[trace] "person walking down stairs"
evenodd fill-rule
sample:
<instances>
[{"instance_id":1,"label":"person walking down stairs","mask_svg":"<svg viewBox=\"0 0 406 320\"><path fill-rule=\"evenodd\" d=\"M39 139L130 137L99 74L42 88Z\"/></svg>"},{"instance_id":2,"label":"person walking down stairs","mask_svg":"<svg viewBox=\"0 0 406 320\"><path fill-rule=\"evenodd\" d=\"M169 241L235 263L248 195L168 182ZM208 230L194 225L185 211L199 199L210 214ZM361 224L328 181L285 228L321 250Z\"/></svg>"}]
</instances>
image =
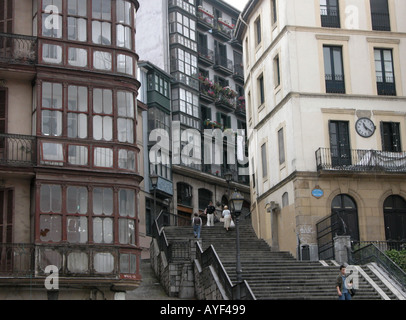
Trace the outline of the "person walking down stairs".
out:
<instances>
[{"instance_id":1,"label":"person walking down stairs","mask_svg":"<svg viewBox=\"0 0 406 320\"><path fill-rule=\"evenodd\" d=\"M192 224L194 233L194 237L200 239L201 229L202 224L202 220L199 216L198 213L194 213L193 219L192 220Z\"/></svg>"}]
</instances>

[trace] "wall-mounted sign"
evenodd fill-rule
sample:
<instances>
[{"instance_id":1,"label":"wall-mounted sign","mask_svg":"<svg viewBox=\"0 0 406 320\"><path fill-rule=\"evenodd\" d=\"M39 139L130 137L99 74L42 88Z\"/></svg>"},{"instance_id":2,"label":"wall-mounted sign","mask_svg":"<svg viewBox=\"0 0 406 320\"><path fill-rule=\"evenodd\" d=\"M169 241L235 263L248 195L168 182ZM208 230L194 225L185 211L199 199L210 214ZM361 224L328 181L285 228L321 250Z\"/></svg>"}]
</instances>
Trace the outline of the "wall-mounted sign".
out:
<instances>
[{"instance_id":1,"label":"wall-mounted sign","mask_svg":"<svg viewBox=\"0 0 406 320\"><path fill-rule=\"evenodd\" d=\"M318 199L322 197L323 197L324 193L324 191L318 187L316 187L316 188L312 190L312 196Z\"/></svg>"}]
</instances>

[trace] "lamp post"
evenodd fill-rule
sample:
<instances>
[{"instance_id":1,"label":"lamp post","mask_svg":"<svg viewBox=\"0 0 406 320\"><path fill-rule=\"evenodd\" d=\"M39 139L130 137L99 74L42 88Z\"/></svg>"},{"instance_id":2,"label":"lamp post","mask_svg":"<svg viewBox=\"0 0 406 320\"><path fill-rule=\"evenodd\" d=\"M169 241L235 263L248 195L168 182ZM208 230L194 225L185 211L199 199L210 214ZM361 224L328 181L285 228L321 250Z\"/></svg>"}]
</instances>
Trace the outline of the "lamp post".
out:
<instances>
[{"instance_id":1,"label":"lamp post","mask_svg":"<svg viewBox=\"0 0 406 320\"><path fill-rule=\"evenodd\" d=\"M156 190L158 182L158 176L154 171L151 175L150 173L150 178L151 184L154 190L154 211L153 215L154 217L154 221L156 218Z\"/></svg>"},{"instance_id":2,"label":"lamp post","mask_svg":"<svg viewBox=\"0 0 406 320\"><path fill-rule=\"evenodd\" d=\"M242 209L244 198L236 189L235 192L231 195L230 204L231 211L233 212L235 217L236 233L236 263L237 285L237 295L236 299L239 300L241 299L241 295L240 286L242 282L242 272L240 256L240 248L239 223L239 219Z\"/></svg>"},{"instance_id":3,"label":"lamp post","mask_svg":"<svg viewBox=\"0 0 406 320\"><path fill-rule=\"evenodd\" d=\"M224 175L224 177L227 183L227 194L229 201L230 199L230 182L232 178L232 173L229 171L227 171Z\"/></svg>"}]
</instances>

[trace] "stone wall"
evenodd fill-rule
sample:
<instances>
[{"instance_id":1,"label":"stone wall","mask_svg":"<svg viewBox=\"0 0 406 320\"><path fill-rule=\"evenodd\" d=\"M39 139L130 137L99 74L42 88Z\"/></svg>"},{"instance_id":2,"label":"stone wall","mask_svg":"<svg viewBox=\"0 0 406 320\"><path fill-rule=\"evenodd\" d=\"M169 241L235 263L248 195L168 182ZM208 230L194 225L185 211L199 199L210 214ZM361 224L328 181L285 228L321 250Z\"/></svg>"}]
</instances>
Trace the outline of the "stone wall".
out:
<instances>
[{"instance_id":1,"label":"stone wall","mask_svg":"<svg viewBox=\"0 0 406 320\"><path fill-rule=\"evenodd\" d=\"M150 260L151 262L151 267L154 271L166 293L170 297L178 297L182 299L214 300L223 300L227 299L225 293L218 280L218 278L212 266L202 269L199 263L196 259L196 240L190 240L190 258L183 261L179 261L168 263L164 252L160 251L156 240L153 239L150 246L151 254Z\"/></svg>"}]
</instances>

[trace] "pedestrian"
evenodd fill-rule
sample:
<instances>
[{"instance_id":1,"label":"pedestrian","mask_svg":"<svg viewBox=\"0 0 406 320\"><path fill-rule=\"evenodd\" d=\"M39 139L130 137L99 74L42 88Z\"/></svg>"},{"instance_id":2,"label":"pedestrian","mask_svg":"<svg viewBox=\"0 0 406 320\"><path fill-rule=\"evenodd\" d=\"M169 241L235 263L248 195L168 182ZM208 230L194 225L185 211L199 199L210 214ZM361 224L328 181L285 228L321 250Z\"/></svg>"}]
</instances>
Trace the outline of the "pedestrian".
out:
<instances>
[{"instance_id":1,"label":"pedestrian","mask_svg":"<svg viewBox=\"0 0 406 320\"><path fill-rule=\"evenodd\" d=\"M204 212L206 214L207 218L207 226L214 226L214 218L215 208L212 201L210 201L208 206L207 207Z\"/></svg>"},{"instance_id":2,"label":"pedestrian","mask_svg":"<svg viewBox=\"0 0 406 320\"><path fill-rule=\"evenodd\" d=\"M350 288L347 287L346 278L347 280L346 272L346 268L343 264L340 267L340 272L336 280L336 287L338 295L339 300L351 300L351 295L349 291Z\"/></svg>"},{"instance_id":3,"label":"pedestrian","mask_svg":"<svg viewBox=\"0 0 406 320\"><path fill-rule=\"evenodd\" d=\"M222 211L222 216L224 219L224 228L225 228L227 232L229 228L231 223L231 214L229 210L228 211L228 206L224 206L223 213Z\"/></svg>"},{"instance_id":4,"label":"pedestrian","mask_svg":"<svg viewBox=\"0 0 406 320\"><path fill-rule=\"evenodd\" d=\"M202 220L199 216L198 213L194 213L193 220L192 218L192 223L194 235L194 237L200 239L201 228L202 224Z\"/></svg>"}]
</instances>

